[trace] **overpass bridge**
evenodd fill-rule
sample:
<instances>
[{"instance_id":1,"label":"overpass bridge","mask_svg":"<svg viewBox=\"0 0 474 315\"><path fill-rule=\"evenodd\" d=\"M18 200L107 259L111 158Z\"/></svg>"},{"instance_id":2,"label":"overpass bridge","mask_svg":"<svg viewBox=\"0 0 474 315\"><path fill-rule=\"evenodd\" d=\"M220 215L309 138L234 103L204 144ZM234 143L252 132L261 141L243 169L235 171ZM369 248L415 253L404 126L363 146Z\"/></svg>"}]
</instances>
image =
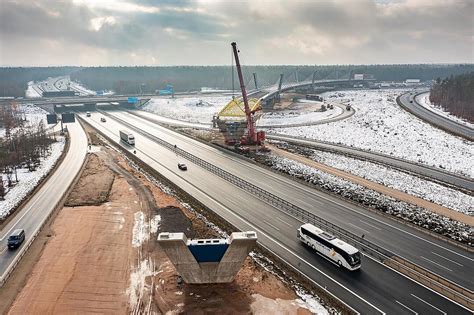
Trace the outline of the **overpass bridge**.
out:
<instances>
[{"instance_id":1,"label":"overpass bridge","mask_svg":"<svg viewBox=\"0 0 474 315\"><path fill-rule=\"evenodd\" d=\"M367 87L369 82L375 80L352 80L351 72L348 79L337 79L315 80L315 76L316 72L313 72L311 80L306 80L299 82L288 82L283 85L283 74L281 74L277 83L266 87L258 88L257 82L255 74L253 74L255 89L247 95L253 94L253 98L249 98L249 106L256 122L263 111L260 110L271 110L280 99L280 94L292 90L306 90L313 94L317 86L323 85L326 87L362 85ZM246 114L242 98L238 98L234 98L225 106L221 110L213 119L213 126L218 128L222 132L227 143L237 143L245 133L246 129ZM296 80L299 77L295 75Z\"/></svg>"}]
</instances>

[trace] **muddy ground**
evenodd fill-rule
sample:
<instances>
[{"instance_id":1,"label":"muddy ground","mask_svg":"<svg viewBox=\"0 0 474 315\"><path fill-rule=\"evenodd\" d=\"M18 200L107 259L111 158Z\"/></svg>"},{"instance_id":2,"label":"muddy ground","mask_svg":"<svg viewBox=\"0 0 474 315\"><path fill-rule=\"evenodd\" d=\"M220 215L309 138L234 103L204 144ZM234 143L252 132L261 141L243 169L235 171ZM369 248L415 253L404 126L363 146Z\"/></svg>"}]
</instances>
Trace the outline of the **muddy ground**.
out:
<instances>
[{"instance_id":1,"label":"muddy ground","mask_svg":"<svg viewBox=\"0 0 474 315\"><path fill-rule=\"evenodd\" d=\"M25 280L25 285L12 304L8 314L44 313L57 314L90 312L115 314L138 313L178 313L207 314L211 313L228 314L305 314L309 312L298 303L294 291L272 274L267 272L249 257L232 283L215 285L197 285L177 284L178 274L156 241L157 234L162 231L183 232L189 237L216 237L218 233L192 211L188 209L164 187L151 182L128 164L120 154L110 148L102 147L98 152L90 153L84 173L69 196L65 207L61 209L51 226L38 260ZM92 144L99 144L98 138L92 136Z\"/></svg>"}]
</instances>

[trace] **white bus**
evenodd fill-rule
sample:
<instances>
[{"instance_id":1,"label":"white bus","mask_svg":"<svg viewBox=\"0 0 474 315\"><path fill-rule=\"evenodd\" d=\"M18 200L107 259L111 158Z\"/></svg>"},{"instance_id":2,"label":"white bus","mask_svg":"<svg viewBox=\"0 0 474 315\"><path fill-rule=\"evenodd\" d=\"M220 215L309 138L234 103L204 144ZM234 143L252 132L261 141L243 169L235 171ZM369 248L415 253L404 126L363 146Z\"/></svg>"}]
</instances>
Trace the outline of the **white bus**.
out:
<instances>
[{"instance_id":1,"label":"white bus","mask_svg":"<svg viewBox=\"0 0 474 315\"><path fill-rule=\"evenodd\" d=\"M361 256L359 251L353 246L318 228L311 224L303 224L298 230L297 236L300 240L332 262L336 264L340 267L344 267L350 270L355 270L360 268L361 264Z\"/></svg>"}]
</instances>

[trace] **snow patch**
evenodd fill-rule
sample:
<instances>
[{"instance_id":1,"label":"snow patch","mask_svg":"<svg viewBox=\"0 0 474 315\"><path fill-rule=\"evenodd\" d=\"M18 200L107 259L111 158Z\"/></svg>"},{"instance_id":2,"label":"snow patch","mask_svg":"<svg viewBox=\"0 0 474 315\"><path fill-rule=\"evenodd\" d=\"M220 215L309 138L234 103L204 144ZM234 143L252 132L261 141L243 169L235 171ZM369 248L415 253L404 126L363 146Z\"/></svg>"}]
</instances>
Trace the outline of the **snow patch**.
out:
<instances>
[{"instance_id":1,"label":"snow patch","mask_svg":"<svg viewBox=\"0 0 474 315\"><path fill-rule=\"evenodd\" d=\"M149 226L145 219L145 214L141 211L134 213L134 224L132 238L132 246L134 247L138 247L142 245L145 240L149 239Z\"/></svg>"},{"instance_id":2,"label":"snow patch","mask_svg":"<svg viewBox=\"0 0 474 315\"><path fill-rule=\"evenodd\" d=\"M169 118L195 123L206 123L210 124L214 115L218 112L231 100L231 96L193 96L191 97L163 98L153 98L142 108L145 110Z\"/></svg>"},{"instance_id":3,"label":"snow patch","mask_svg":"<svg viewBox=\"0 0 474 315\"><path fill-rule=\"evenodd\" d=\"M19 182L14 187L10 188L5 185L6 194L4 198L5 200L0 201L0 219L5 219L10 213L38 184L49 172L53 167L61 155L64 149L65 143L64 137L59 137L57 142L56 142L51 145L51 152L46 158L41 161L39 166L35 171L31 172L27 169L22 169L24 168L17 169L17 173ZM5 174L0 173L1 177L5 184L7 179ZM12 179L15 179L14 174Z\"/></svg>"},{"instance_id":4,"label":"snow patch","mask_svg":"<svg viewBox=\"0 0 474 315\"><path fill-rule=\"evenodd\" d=\"M293 108L280 111L275 111L264 113L258 122L258 126L279 126L299 124L309 124L318 122L337 117L343 113L343 109L335 105L333 109L328 109L323 112L314 110L314 106L309 108L307 104L304 106L298 106ZM321 103L319 103L317 107L320 107Z\"/></svg>"},{"instance_id":5,"label":"snow patch","mask_svg":"<svg viewBox=\"0 0 474 315\"><path fill-rule=\"evenodd\" d=\"M154 234L156 234L160 225L161 220L161 216L159 215L155 215L152 219L150 223L150 232Z\"/></svg>"},{"instance_id":6,"label":"snow patch","mask_svg":"<svg viewBox=\"0 0 474 315\"><path fill-rule=\"evenodd\" d=\"M126 293L129 297L129 304L132 310L138 309L145 293L151 291L152 285L147 284L147 279L156 275L154 261L150 258L146 258L148 259L141 260L138 266L132 268L130 276L130 283L129 287L126 291Z\"/></svg>"}]
</instances>

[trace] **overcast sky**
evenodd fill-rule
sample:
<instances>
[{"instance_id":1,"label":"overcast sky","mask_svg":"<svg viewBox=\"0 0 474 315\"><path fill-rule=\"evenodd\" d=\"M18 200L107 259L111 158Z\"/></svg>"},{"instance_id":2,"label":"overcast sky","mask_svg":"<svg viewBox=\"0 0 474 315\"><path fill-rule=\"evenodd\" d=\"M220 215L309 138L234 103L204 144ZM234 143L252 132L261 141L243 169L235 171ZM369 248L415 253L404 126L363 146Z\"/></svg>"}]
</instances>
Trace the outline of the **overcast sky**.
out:
<instances>
[{"instance_id":1,"label":"overcast sky","mask_svg":"<svg viewBox=\"0 0 474 315\"><path fill-rule=\"evenodd\" d=\"M273 1L267 0L231 1L111 0L0 0L0 66L100 65L229 65L231 61L231 42L236 40L245 64L365 64L410 63L474 63L474 0L353 0Z\"/></svg>"}]
</instances>

